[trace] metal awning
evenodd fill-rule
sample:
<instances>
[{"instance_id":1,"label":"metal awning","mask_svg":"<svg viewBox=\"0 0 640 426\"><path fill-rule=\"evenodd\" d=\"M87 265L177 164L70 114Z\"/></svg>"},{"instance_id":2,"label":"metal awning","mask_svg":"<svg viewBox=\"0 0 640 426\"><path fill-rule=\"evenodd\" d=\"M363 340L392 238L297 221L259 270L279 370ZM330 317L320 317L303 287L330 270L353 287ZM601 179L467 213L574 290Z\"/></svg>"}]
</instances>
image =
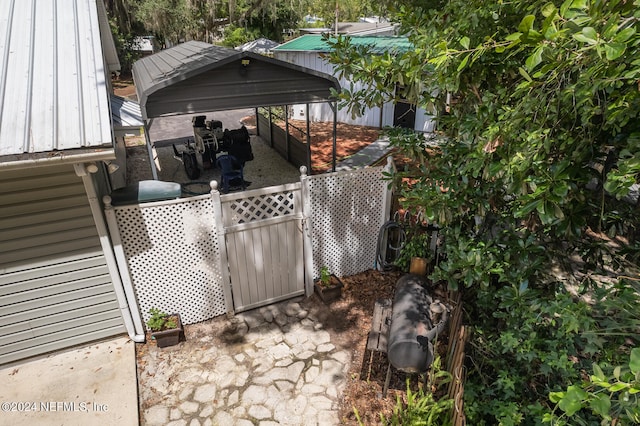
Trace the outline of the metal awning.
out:
<instances>
[{"instance_id":1,"label":"metal awning","mask_svg":"<svg viewBox=\"0 0 640 426\"><path fill-rule=\"evenodd\" d=\"M140 107L138 103L113 94L110 95L111 115L113 128L116 136L131 134L137 135L141 135L141 130L144 125L141 115Z\"/></svg>"},{"instance_id":2,"label":"metal awning","mask_svg":"<svg viewBox=\"0 0 640 426\"><path fill-rule=\"evenodd\" d=\"M332 90L340 91L340 85L335 77L283 61L267 57L251 52L242 52L197 41L189 41L134 62L132 71L143 119L166 116L236 109L333 101Z\"/></svg>"},{"instance_id":3,"label":"metal awning","mask_svg":"<svg viewBox=\"0 0 640 426\"><path fill-rule=\"evenodd\" d=\"M146 127L157 117L239 109L325 102L333 102L334 116L337 108L333 91L340 92L340 83L333 76L287 62L250 52L238 51L198 41L189 41L141 59L133 63L132 72L143 120ZM153 177L157 179L148 127L145 132ZM333 162L335 170L335 149L336 133L334 120L334 136Z\"/></svg>"}]
</instances>

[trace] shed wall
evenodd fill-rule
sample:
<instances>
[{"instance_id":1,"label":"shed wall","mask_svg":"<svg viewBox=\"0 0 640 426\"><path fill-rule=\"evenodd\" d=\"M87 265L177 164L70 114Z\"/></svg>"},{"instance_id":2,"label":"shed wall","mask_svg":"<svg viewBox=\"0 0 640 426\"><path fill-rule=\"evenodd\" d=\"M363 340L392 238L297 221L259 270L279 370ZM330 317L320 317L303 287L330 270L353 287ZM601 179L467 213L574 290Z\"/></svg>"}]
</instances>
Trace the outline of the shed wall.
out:
<instances>
[{"instance_id":1,"label":"shed wall","mask_svg":"<svg viewBox=\"0 0 640 426\"><path fill-rule=\"evenodd\" d=\"M362 116L353 118L347 110L338 110L337 122L373 127L393 126L394 104L389 102L380 107L367 108ZM275 51L275 58L331 75L335 74L333 66L315 52L281 52ZM310 121L333 121L333 112L328 103L311 104L309 109ZM416 113L416 123L414 129L418 131L427 132L435 131L433 117L422 108L417 108ZM340 86L351 91L363 90L367 87L359 82L353 82L344 77L339 79ZM291 106L294 119L305 120L305 105L300 104Z\"/></svg>"},{"instance_id":2,"label":"shed wall","mask_svg":"<svg viewBox=\"0 0 640 426\"><path fill-rule=\"evenodd\" d=\"M0 304L3 320L0 324L0 364L111 336L125 332L114 290L81 178L77 177L71 165L23 169L0 173Z\"/></svg>"}]
</instances>

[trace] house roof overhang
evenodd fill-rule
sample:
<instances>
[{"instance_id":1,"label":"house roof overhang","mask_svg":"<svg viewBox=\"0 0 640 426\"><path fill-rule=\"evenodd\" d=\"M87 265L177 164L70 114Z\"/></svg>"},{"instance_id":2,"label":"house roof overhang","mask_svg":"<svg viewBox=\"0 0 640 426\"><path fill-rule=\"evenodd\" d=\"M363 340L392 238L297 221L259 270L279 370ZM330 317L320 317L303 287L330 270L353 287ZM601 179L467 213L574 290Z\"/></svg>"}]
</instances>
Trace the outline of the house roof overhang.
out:
<instances>
[{"instance_id":1,"label":"house roof overhang","mask_svg":"<svg viewBox=\"0 0 640 426\"><path fill-rule=\"evenodd\" d=\"M66 2L40 2L36 0L0 1L0 22L5 24L0 32L0 103L0 170L40 166L40 165L92 161L115 158L108 94L110 72L120 68L103 1L89 0L74 0Z\"/></svg>"}]
</instances>

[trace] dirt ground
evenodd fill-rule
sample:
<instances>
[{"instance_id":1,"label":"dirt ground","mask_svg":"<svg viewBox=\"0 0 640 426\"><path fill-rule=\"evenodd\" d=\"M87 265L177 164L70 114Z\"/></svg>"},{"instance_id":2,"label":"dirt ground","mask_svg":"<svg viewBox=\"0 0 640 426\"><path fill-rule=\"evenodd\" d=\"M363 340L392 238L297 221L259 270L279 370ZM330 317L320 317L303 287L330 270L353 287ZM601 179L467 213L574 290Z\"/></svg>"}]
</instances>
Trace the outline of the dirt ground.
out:
<instances>
[{"instance_id":1,"label":"dirt ground","mask_svg":"<svg viewBox=\"0 0 640 426\"><path fill-rule=\"evenodd\" d=\"M363 126L350 125L342 123L337 123L336 128L336 161L339 162L349 157L373 142L378 139L381 131L378 128ZM332 162L333 140L333 122L310 122L311 144L311 157L313 173L322 173L331 168ZM242 121L248 128L255 127L256 123L255 116L244 117ZM306 128L306 121L296 120L289 120L290 125L300 128ZM285 123L277 123L283 128Z\"/></svg>"}]
</instances>

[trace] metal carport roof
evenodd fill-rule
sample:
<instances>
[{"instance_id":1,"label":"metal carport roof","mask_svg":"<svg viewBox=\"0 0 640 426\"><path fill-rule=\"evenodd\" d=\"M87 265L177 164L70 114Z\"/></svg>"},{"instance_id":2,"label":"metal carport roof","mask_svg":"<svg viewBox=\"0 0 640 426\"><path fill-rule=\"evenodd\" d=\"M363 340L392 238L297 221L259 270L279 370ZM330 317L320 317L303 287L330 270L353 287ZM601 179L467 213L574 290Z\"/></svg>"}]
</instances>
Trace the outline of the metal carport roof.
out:
<instances>
[{"instance_id":1,"label":"metal carport roof","mask_svg":"<svg viewBox=\"0 0 640 426\"><path fill-rule=\"evenodd\" d=\"M286 62L250 52L242 52L197 41L189 41L136 61L132 70L143 119L165 116L245 108L326 102L332 100L331 89L340 90L339 81L332 76Z\"/></svg>"}]
</instances>

